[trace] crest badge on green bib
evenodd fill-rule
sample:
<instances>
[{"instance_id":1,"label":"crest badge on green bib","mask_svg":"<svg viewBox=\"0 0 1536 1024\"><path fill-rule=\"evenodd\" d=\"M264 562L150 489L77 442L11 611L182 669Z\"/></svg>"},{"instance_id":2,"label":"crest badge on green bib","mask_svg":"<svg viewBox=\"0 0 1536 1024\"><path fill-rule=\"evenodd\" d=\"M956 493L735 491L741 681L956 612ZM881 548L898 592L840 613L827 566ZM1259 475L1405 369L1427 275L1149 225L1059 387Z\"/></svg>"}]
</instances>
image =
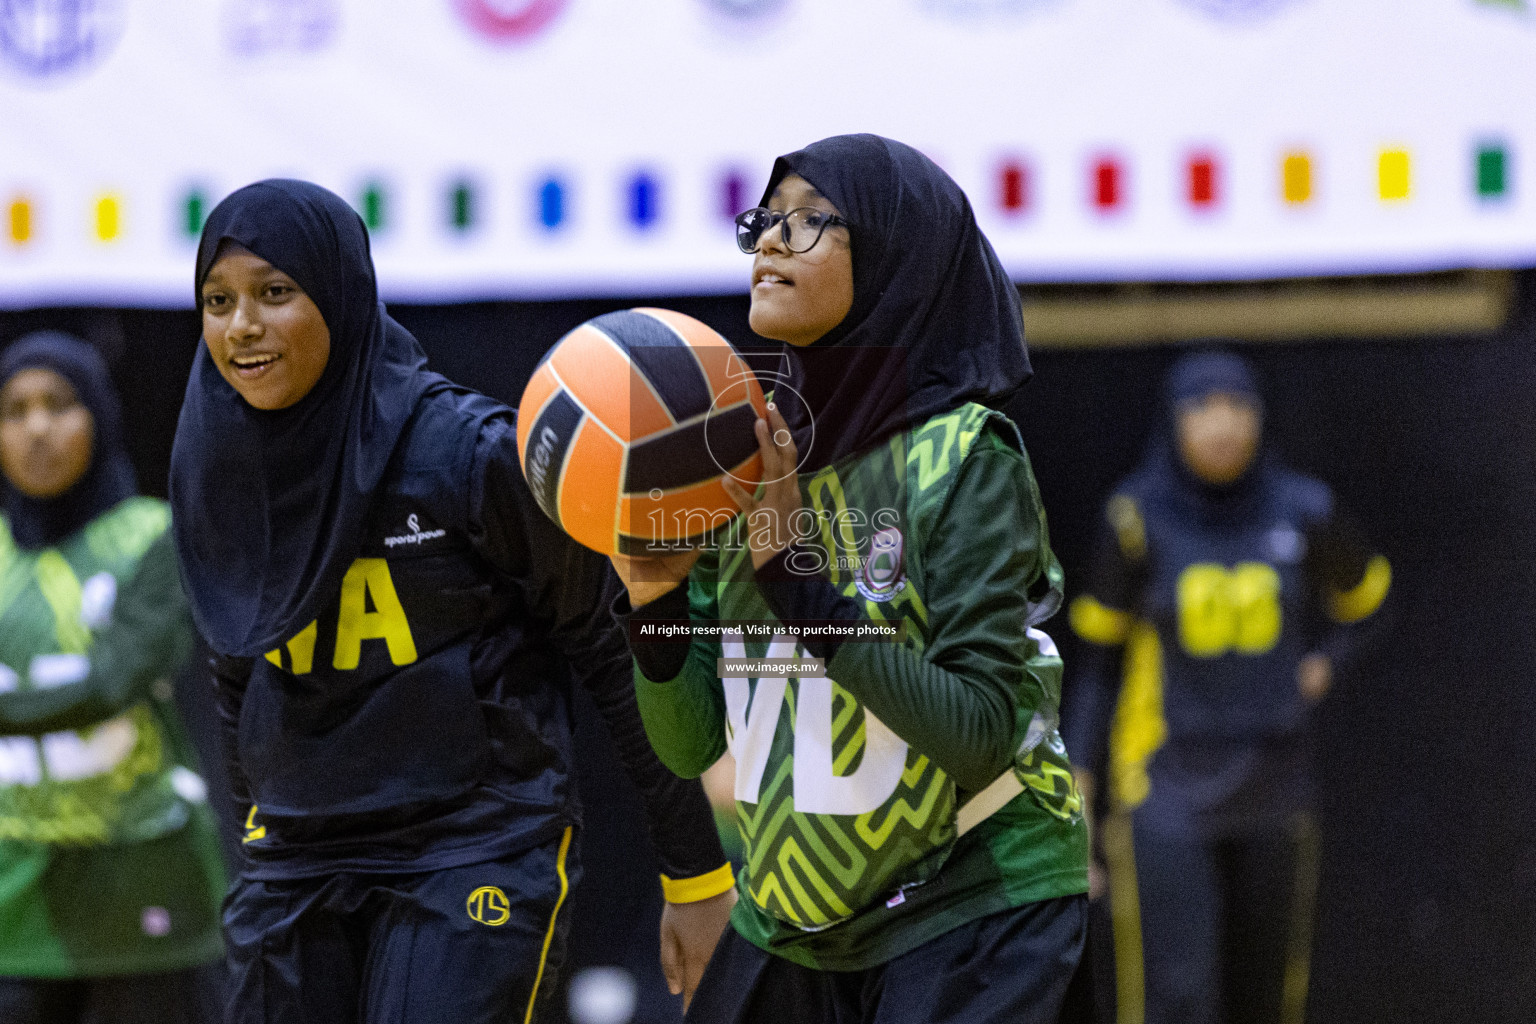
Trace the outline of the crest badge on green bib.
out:
<instances>
[{"instance_id":1,"label":"crest badge on green bib","mask_svg":"<svg viewBox=\"0 0 1536 1024\"><path fill-rule=\"evenodd\" d=\"M906 585L903 560L904 540L900 528L890 527L877 532L871 539L870 550L860 573L855 580L855 585L862 596L871 601L886 602L902 591Z\"/></svg>"}]
</instances>

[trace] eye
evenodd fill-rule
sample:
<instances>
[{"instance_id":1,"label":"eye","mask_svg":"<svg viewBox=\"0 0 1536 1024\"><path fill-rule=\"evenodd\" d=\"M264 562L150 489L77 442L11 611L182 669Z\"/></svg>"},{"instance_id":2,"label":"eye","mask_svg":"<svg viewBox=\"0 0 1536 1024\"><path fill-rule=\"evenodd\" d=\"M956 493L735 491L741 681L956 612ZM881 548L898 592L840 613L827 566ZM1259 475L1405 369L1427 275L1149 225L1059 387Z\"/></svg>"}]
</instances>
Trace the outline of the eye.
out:
<instances>
[{"instance_id":1,"label":"eye","mask_svg":"<svg viewBox=\"0 0 1536 1024\"><path fill-rule=\"evenodd\" d=\"M203 306L206 311L216 311L223 308L228 299L223 293L213 292L211 293L205 293L203 297Z\"/></svg>"},{"instance_id":2,"label":"eye","mask_svg":"<svg viewBox=\"0 0 1536 1024\"><path fill-rule=\"evenodd\" d=\"M266 296L271 299L276 300L282 300L288 298L296 289L292 286L282 282L273 282L266 287Z\"/></svg>"},{"instance_id":3,"label":"eye","mask_svg":"<svg viewBox=\"0 0 1536 1024\"><path fill-rule=\"evenodd\" d=\"M820 211L809 209L803 215L806 226L812 228L820 228L826 220L828 215Z\"/></svg>"}]
</instances>

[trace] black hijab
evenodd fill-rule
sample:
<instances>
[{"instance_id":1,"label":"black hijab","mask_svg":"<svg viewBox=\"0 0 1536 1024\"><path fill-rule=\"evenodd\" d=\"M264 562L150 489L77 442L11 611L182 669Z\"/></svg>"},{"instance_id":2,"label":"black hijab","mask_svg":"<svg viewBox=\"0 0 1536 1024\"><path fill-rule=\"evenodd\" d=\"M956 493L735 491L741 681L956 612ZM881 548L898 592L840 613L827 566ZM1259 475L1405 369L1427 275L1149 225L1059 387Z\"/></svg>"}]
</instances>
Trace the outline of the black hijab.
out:
<instances>
[{"instance_id":1,"label":"black hijab","mask_svg":"<svg viewBox=\"0 0 1536 1024\"><path fill-rule=\"evenodd\" d=\"M913 148L874 134L835 136L777 159L762 201L765 206L778 184L790 174L799 174L832 202L850 223L854 285L853 307L839 326L812 345L785 351L787 382L803 400L779 402L802 457L801 471L815 470L970 401L998 408L1031 377L1017 290L979 228L964 192L942 169Z\"/></svg>"},{"instance_id":2,"label":"black hijab","mask_svg":"<svg viewBox=\"0 0 1536 1024\"><path fill-rule=\"evenodd\" d=\"M215 650L227 655L255 657L298 633L337 592L343 575L359 551L364 518L398 440L419 399L442 378L425 371L425 357L415 338L388 316L379 300L366 230L359 216L335 194L308 182L273 179L239 189L214 208L204 228L197 257L195 285L199 306L202 286L224 243L238 244L288 274L316 304L330 331L330 358L316 386L294 406L273 412L254 409L224 380L203 343L199 344L176 434L170 476L174 531L184 580L199 630Z\"/></svg>"},{"instance_id":3,"label":"black hijab","mask_svg":"<svg viewBox=\"0 0 1536 1024\"><path fill-rule=\"evenodd\" d=\"M1178 419L1182 406L1220 392L1245 397L1262 411L1263 405L1254 371L1246 359L1234 353L1210 347L1184 354L1168 369L1164 385L1164 413L1143 465L1161 485L1166 498L1184 513L1212 525L1238 525L1259 508L1274 477L1276 463L1262 437L1253 460L1237 480L1219 485L1204 481L1189 468L1177 448Z\"/></svg>"},{"instance_id":4,"label":"black hijab","mask_svg":"<svg viewBox=\"0 0 1536 1024\"><path fill-rule=\"evenodd\" d=\"M26 496L0 474L0 496L13 539L20 548L35 549L57 544L123 500L136 494L136 478L124 444L120 400L102 356L91 345L71 335L52 331L38 331L13 342L0 357L0 388L22 370L36 368L51 370L64 378L93 419L92 459L83 475L66 493L52 499L39 499Z\"/></svg>"}]
</instances>

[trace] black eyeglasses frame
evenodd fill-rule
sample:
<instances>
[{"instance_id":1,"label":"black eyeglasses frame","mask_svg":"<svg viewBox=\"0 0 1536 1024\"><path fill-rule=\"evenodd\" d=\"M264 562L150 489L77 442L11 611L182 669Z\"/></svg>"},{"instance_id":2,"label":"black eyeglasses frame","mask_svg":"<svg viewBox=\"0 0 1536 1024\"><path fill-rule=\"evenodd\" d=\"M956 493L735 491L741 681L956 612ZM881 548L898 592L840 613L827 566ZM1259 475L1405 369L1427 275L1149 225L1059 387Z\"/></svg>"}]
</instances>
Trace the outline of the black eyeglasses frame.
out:
<instances>
[{"instance_id":1,"label":"black eyeglasses frame","mask_svg":"<svg viewBox=\"0 0 1536 1024\"><path fill-rule=\"evenodd\" d=\"M746 254L752 254L758 251L762 237L776 225L780 227L784 246L790 253L803 253L815 248L827 228L833 226L851 227L850 222L836 214L829 214L813 207L801 207L781 212L768 210L765 206L745 210L735 218L738 248ZM811 244L800 249L792 248L790 241L789 217L803 210L822 215L826 217ZM743 242L750 229L743 219L757 213L766 213L770 221L754 237L750 247Z\"/></svg>"}]
</instances>

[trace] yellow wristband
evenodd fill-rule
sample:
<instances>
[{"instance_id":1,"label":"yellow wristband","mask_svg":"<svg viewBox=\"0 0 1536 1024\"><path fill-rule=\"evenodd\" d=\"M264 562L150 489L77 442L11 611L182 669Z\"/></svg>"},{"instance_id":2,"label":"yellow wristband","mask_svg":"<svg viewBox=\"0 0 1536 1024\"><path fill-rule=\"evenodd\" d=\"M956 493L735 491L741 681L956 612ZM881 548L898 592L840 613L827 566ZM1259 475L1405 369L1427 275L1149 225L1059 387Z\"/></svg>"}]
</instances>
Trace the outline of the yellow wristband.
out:
<instances>
[{"instance_id":1,"label":"yellow wristband","mask_svg":"<svg viewBox=\"0 0 1536 1024\"><path fill-rule=\"evenodd\" d=\"M685 879L673 879L664 874L660 875L664 897L667 902L677 904L697 902L717 896L729 890L734 884L732 865L728 862L717 869L706 874Z\"/></svg>"}]
</instances>

